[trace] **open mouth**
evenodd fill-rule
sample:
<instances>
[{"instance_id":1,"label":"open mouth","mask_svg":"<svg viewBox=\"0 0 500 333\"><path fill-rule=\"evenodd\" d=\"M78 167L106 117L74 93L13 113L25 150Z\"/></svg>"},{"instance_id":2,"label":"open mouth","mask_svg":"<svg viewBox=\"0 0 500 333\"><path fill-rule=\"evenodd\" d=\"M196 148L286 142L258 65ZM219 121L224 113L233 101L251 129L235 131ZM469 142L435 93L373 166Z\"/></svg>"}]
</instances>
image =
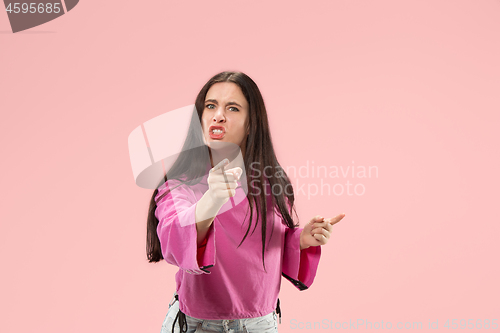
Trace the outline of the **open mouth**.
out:
<instances>
[{"instance_id":1,"label":"open mouth","mask_svg":"<svg viewBox=\"0 0 500 333\"><path fill-rule=\"evenodd\" d=\"M225 135L225 129L222 127L211 127L209 130L209 136L213 139L222 139Z\"/></svg>"}]
</instances>

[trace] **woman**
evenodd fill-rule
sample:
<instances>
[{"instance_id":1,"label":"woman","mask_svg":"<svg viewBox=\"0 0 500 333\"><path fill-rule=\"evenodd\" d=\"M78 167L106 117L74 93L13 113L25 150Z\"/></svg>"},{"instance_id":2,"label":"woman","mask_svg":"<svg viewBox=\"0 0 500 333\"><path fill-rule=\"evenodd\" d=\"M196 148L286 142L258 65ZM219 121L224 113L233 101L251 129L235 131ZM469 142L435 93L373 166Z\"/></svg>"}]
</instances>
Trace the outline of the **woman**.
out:
<instances>
[{"instance_id":1,"label":"woman","mask_svg":"<svg viewBox=\"0 0 500 333\"><path fill-rule=\"evenodd\" d=\"M277 332L276 316L280 313L278 295L282 275L300 290L307 289L313 282L320 256L320 246L327 243L334 223L341 221L345 213L328 220L316 215L303 229L293 222L294 194L289 179L278 163L272 144L266 109L261 93L253 80L242 72L222 72L211 78L200 91L196 99L192 122L182 152L152 196L147 225L147 250L149 262L164 260L181 268L176 275L177 288L162 327L162 332ZM201 123L202 131L196 130L195 122Z\"/></svg>"}]
</instances>

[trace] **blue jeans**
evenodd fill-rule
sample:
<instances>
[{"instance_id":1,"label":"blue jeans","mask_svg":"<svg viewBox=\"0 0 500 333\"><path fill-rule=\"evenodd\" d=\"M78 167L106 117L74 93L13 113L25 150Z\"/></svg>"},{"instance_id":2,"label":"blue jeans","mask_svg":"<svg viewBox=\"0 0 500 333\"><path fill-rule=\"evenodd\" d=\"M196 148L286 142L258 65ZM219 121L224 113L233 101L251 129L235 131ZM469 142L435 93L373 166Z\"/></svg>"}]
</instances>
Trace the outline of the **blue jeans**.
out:
<instances>
[{"instance_id":1,"label":"blue jeans","mask_svg":"<svg viewBox=\"0 0 500 333\"><path fill-rule=\"evenodd\" d=\"M187 333L217 332L226 333L278 333L276 310L266 315L261 317L230 320L205 320L192 317L185 315L188 328ZM169 305L169 309L162 325L161 333L180 333L179 321L178 319L175 325L174 332L172 332L172 325L179 310L179 302L175 301L172 305L173 298ZM174 293L175 298L176 293Z\"/></svg>"}]
</instances>

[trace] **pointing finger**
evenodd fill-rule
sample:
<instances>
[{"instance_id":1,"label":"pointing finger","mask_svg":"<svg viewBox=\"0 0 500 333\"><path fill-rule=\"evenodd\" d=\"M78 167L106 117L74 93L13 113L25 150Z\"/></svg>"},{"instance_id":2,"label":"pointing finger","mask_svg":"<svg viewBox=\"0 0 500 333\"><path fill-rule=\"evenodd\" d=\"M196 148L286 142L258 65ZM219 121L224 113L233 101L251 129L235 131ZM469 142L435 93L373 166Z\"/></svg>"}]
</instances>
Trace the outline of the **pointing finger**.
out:
<instances>
[{"instance_id":1,"label":"pointing finger","mask_svg":"<svg viewBox=\"0 0 500 333\"><path fill-rule=\"evenodd\" d=\"M333 225L337 223L345 217L345 213L341 213L343 214L340 214L332 218L326 220L332 225Z\"/></svg>"},{"instance_id":2,"label":"pointing finger","mask_svg":"<svg viewBox=\"0 0 500 333\"><path fill-rule=\"evenodd\" d=\"M222 168L223 170L223 167L227 165L229 162L230 161L226 158L220 162L209 171L212 172L217 171L217 170Z\"/></svg>"}]
</instances>

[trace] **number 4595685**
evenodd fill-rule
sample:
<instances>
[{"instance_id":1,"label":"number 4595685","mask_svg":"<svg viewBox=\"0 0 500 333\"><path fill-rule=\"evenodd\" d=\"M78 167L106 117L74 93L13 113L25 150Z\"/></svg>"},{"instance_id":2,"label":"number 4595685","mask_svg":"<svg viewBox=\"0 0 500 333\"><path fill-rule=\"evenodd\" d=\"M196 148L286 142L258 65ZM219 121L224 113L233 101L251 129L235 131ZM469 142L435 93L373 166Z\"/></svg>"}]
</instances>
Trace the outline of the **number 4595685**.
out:
<instances>
[{"instance_id":1,"label":"number 4595685","mask_svg":"<svg viewBox=\"0 0 500 333\"><path fill-rule=\"evenodd\" d=\"M459 320L457 319L452 319L450 326L449 319L445 322L444 327L454 329L459 329L457 328L464 329L466 328L471 329L497 329L498 325L496 322L497 319L491 319L493 320L486 319L482 320L480 319L476 320L470 319L467 321L464 319Z\"/></svg>"},{"instance_id":2,"label":"number 4595685","mask_svg":"<svg viewBox=\"0 0 500 333\"><path fill-rule=\"evenodd\" d=\"M60 7L60 3L28 3L14 3L15 4L9 3L5 10L9 13L38 13L60 13L61 9Z\"/></svg>"}]
</instances>

